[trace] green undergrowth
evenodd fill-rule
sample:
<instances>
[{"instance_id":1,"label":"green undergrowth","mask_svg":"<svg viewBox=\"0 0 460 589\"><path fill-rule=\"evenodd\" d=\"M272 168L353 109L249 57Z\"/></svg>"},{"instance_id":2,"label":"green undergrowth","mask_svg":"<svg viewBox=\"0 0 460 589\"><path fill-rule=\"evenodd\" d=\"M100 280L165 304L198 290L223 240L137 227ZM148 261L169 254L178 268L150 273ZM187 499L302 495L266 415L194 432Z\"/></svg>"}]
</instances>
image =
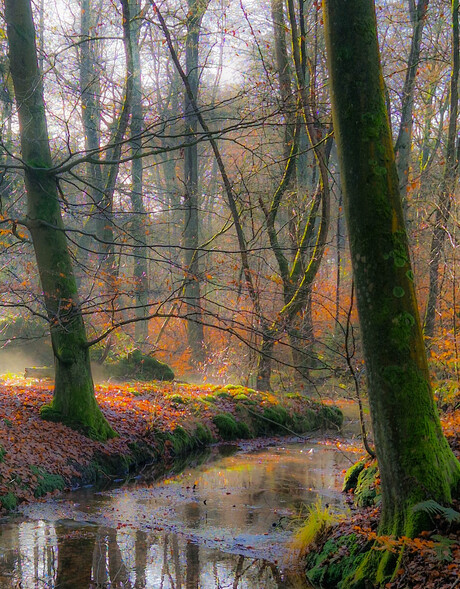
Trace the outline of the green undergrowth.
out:
<instances>
[{"instance_id":1,"label":"green undergrowth","mask_svg":"<svg viewBox=\"0 0 460 589\"><path fill-rule=\"evenodd\" d=\"M310 550L305 560L306 574L307 579L313 586L340 589L345 579L351 575L360 565L371 547L371 543L365 540L362 535L352 533L338 538L329 538L322 546L320 550Z\"/></svg>"},{"instance_id":2,"label":"green undergrowth","mask_svg":"<svg viewBox=\"0 0 460 589\"><path fill-rule=\"evenodd\" d=\"M376 460L369 460L363 459L350 467L345 474L342 491L348 493L353 492L354 502L358 507L368 507L379 504L381 498L380 491L378 466Z\"/></svg>"},{"instance_id":3,"label":"green undergrowth","mask_svg":"<svg viewBox=\"0 0 460 589\"><path fill-rule=\"evenodd\" d=\"M39 498L56 490L63 491L66 485L64 478L60 475L49 473L45 469L31 465L30 469L38 478L34 491L34 497Z\"/></svg>"},{"instance_id":4,"label":"green undergrowth","mask_svg":"<svg viewBox=\"0 0 460 589\"><path fill-rule=\"evenodd\" d=\"M183 383L163 384L131 386L126 391L126 397L129 401L128 408L137 408L136 403L142 403L147 426L141 427L134 421L129 432L112 441L102 442L87 441L92 445L92 451L81 453L92 458L90 462L69 458L66 467L70 467L78 474L61 476L58 465L53 471L52 460L47 462L47 470L40 467L30 467L34 477L27 484L27 492L22 492L25 488L17 476L11 485L3 484L0 500L2 509L9 511L16 507L18 496L20 501L41 497L53 491L90 484L100 485L136 473L147 464L172 465L176 461L191 460L214 443L276 435L299 435L326 427L340 428L343 420L342 413L337 408L316 403L299 394L281 395L266 393L236 385L218 386L208 385L201 388ZM0 445L0 462L8 460L8 456ZM124 413L117 415L120 423L127 420ZM157 419L158 412L165 417ZM83 439L77 443L85 444Z\"/></svg>"},{"instance_id":5,"label":"green undergrowth","mask_svg":"<svg viewBox=\"0 0 460 589\"><path fill-rule=\"evenodd\" d=\"M316 502L308 507L307 517L302 525L295 533L291 545L291 550L296 556L299 559L303 558L308 550L315 544L319 544L334 524L338 523L338 517L331 512L327 504L324 506L320 497Z\"/></svg>"},{"instance_id":6,"label":"green undergrowth","mask_svg":"<svg viewBox=\"0 0 460 589\"><path fill-rule=\"evenodd\" d=\"M15 494L11 492L7 492L7 493L0 497L0 503L4 510L8 511L8 512L13 510L17 507L18 501L18 500Z\"/></svg>"},{"instance_id":7,"label":"green undergrowth","mask_svg":"<svg viewBox=\"0 0 460 589\"><path fill-rule=\"evenodd\" d=\"M213 422L221 438L226 441L238 439L238 438L245 439L252 437L248 425L243 421L237 421L232 415L227 413L228 414L219 414L213 417Z\"/></svg>"},{"instance_id":8,"label":"green undergrowth","mask_svg":"<svg viewBox=\"0 0 460 589\"><path fill-rule=\"evenodd\" d=\"M303 563L307 580L315 587L321 587L333 589L340 589L345 581L361 564L371 544L362 534L352 533L338 533L340 521L345 521L345 516L339 516L333 513L327 504L323 505L320 498L316 503L310 506L304 523L296 532L291 543L291 552L296 560Z\"/></svg>"},{"instance_id":9,"label":"green undergrowth","mask_svg":"<svg viewBox=\"0 0 460 589\"><path fill-rule=\"evenodd\" d=\"M164 381L173 381L175 376L171 368L166 364L149 355L143 354L140 350L136 349L107 364L104 368L109 376L122 380L128 380L149 381L153 380Z\"/></svg>"}]
</instances>

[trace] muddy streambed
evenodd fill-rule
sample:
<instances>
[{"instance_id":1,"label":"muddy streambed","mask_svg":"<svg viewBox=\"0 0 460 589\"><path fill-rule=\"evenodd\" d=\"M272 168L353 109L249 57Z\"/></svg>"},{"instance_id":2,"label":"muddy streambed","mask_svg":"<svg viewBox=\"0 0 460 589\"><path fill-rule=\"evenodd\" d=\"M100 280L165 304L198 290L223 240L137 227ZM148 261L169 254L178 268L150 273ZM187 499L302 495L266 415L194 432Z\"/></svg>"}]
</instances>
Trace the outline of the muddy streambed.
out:
<instances>
[{"instance_id":1,"label":"muddy streambed","mask_svg":"<svg viewBox=\"0 0 460 589\"><path fill-rule=\"evenodd\" d=\"M22 507L19 514L3 520L0 530L0 588L5 589L20 587L24 589L47 588L81 589L85 588L238 589L305 588L303 580L292 574L289 562L289 542L292 535L292 516L301 513L319 497L337 511L345 511L344 499L340 492L344 468L348 468L354 455L338 448L330 438L320 436L314 440L295 441L277 440L271 446L250 450L233 446L216 448L206 457L195 458L195 464L179 473L157 478L154 472L145 472L135 480L105 490L83 489L42 502Z\"/></svg>"}]
</instances>

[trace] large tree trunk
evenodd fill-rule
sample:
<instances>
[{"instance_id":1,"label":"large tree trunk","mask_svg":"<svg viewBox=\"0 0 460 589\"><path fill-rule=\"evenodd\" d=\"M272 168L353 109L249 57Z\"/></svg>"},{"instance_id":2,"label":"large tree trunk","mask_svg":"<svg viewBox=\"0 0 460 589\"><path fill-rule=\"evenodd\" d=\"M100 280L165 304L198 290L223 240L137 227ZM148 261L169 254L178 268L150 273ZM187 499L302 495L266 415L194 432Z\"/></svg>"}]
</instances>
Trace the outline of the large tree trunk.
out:
<instances>
[{"instance_id":1,"label":"large tree trunk","mask_svg":"<svg viewBox=\"0 0 460 589\"><path fill-rule=\"evenodd\" d=\"M50 170L52 166L44 104L42 83L38 68L33 19L29 0L7 0L5 6L11 70L18 109L22 154L25 167L25 181L28 199L27 224L31 234L49 320L56 372L54 396L51 406L42 409L42 416L62 421L96 438L105 439L114 435L96 403L90 365L86 334L78 299L76 285L61 214L56 181Z\"/></svg>"},{"instance_id":2,"label":"large tree trunk","mask_svg":"<svg viewBox=\"0 0 460 589\"><path fill-rule=\"evenodd\" d=\"M368 379L369 398L382 490L382 513L379 533L413 537L426 525L426 515L412 510L417 503L432 499L443 504L449 504L457 493L460 479L460 466L444 438L433 398L416 299L387 111L385 105L383 80L381 71L373 0L324 0L326 38L331 88L334 126L338 147L353 269L357 291L357 300ZM388 572L390 553L371 551L350 582L349 586L363 586L363 580L382 582Z\"/></svg>"}]
</instances>

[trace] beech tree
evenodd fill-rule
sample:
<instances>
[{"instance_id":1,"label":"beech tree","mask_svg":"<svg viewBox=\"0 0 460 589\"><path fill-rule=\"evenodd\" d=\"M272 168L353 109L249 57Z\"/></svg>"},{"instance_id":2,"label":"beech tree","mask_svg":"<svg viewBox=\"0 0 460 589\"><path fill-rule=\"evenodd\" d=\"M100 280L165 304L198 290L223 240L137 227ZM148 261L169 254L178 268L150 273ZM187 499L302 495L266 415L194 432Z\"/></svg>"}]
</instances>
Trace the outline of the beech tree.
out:
<instances>
[{"instance_id":1,"label":"beech tree","mask_svg":"<svg viewBox=\"0 0 460 589\"><path fill-rule=\"evenodd\" d=\"M431 524L423 510L414 510L414 506L429 499L448 506L459 493L460 466L443 435L432 392L415 292L389 122L385 101L377 35L374 0L324 0L325 27L334 125L342 176L344 201L368 382L368 391L382 491L382 510L379 534L413 537ZM391 552L372 549L354 574L349 577L344 586L363 587L370 582L381 583L397 569Z\"/></svg>"},{"instance_id":2,"label":"beech tree","mask_svg":"<svg viewBox=\"0 0 460 589\"><path fill-rule=\"evenodd\" d=\"M31 234L49 322L55 365L55 387L52 404L42 408L42 416L52 420L62 421L75 428L80 429L94 438L106 439L115 435L99 408L95 398L86 333L81 311L74 274L61 215L60 203L50 150L41 76L38 66L35 33L30 0L6 0L5 7L10 64L18 113L22 155L28 207L25 224Z\"/></svg>"},{"instance_id":3,"label":"beech tree","mask_svg":"<svg viewBox=\"0 0 460 589\"><path fill-rule=\"evenodd\" d=\"M130 39L132 58L132 110L130 123L132 156L131 165L131 179L132 183L130 197L133 212L131 233L134 241L134 250L133 254L134 260L133 277L135 285L135 298L134 302L136 319L135 332L135 342L143 345L148 338L148 323L143 318L147 315L148 305L148 272L146 238L147 217L143 197L143 171L142 146L142 135L144 128L142 97L142 84L140 51L139 47L140 25L140 0L130 0Z\"/></svg>"},{"instance_id":4,"label":"beech tree","mask_svg":"<svg viewBox=\"0 0 460 589\"><path fill-rule=\"evenodd\" d=\"M199 81L199 44L201 24L208 4L208 0L188 0L187 29L185 42L186 64L185 70L190 87L190 94L186 91L184 97L185 102L184 113L185 131L192 141L184 150L184 182L185 186L184 201L184 221L183 240L185 259L185 269L187 276L184 287L188 314L187 329L188 342L191 350L194 363L203 362L205 358L204 349L204 334L201 307L202 303L199 270L199 256L197 250L199 243L199 211L198 150L196 142L196 138L198 127L198 120L193 100L198 101Z\"/></svg>"},{"instance_id":5,"label":"beech tree","mask_svg":"<svg viewBox=\"0 0 460 589\"><path fill-rule=\"evenodd\" d=\"M450 83L450 100L448 133L445 160L445 164L440 193L435 214L435 224L431 241L429 267L429 291L424 323L424 333L426 337L433 338L435 330L436 308L439 291L439 267L441 263L442 252L453 201L453 196L456 186L458 174L458 153L457 125L459 96L458 89L460 64L459 47L459 0L452 0L452 67Z\"/></svg>"}]
</instances>

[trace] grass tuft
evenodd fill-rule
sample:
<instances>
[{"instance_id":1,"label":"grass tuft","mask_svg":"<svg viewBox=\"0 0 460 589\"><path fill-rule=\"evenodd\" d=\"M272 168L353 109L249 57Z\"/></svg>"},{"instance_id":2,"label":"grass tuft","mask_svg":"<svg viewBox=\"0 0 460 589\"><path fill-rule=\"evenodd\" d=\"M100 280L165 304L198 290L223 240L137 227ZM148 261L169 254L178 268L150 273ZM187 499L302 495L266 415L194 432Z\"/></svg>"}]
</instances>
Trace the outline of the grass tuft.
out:
<instances>
[{"instance_id":1,"label":"grass tuft","mask_svg":"<svg viewBox=\"0 0 460 589\"><path fill-rule=\"evenodd\" d=\"M339 521L338 517L331 512L328 506L323 505L320 497L315 503L309 506L306 519L303 524L294 535L291 545L291 551L298 559L302 559L305 555L308 549L314 544L321 542L332 527Z\"/></svg>"}]
</instances>

